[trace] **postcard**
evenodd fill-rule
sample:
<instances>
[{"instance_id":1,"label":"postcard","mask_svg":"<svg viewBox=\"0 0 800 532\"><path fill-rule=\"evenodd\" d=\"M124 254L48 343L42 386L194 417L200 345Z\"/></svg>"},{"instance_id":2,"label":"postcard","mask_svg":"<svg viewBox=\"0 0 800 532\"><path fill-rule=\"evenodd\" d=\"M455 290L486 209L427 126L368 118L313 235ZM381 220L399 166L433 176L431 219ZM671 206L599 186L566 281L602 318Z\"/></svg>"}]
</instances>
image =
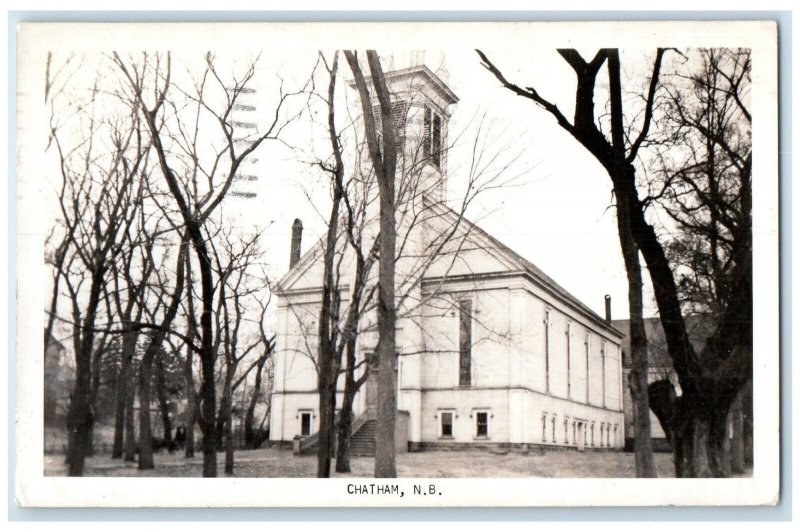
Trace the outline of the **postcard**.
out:
<instances>
[{"instance_id":1,"label":"postcard","mask_svg":"<svg viewBox=\"0 0 800 532\"><path fill-rule=\"evenodd\" d=\"M773 21L653 22L363 23L22 23L17 32L16 313L16 500L31 507L301 507L773 505L780 497L777 28Z\"/></svg>"}]
</instances>

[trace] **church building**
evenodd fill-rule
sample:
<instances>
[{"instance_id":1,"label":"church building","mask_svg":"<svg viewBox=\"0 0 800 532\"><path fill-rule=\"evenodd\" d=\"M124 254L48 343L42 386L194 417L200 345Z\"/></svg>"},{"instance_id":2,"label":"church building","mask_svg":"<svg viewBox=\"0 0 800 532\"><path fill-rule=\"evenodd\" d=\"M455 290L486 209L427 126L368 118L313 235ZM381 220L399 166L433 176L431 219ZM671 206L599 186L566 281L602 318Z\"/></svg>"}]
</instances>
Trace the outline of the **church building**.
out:
<instances>
[{"instance_id":1,"label":"church building","mask_svg":"<svg viewBox=\"0 0 800 532\"><path fill-rule=\"evenodd\" d=\"M387 68L386 77L403 132L401 156L415 161L414 165L398 163L398 168L419 167L422 192L407 200L410 206L399 209L417 214L398 218L399 234L407 234L405 254L396 265L398 281L397 366L398 452L434 449L553 446L620 450L625 444L621 347L623 335L610 321L610 303L606 295L606 317L599 316L533 264L446 205L448 123L458 99L446 82L446 74L413 62L409 68ZM274 290L279 313L271 405L270 438L274 444L311 441L319 427L317 381L314 359L323 278L322 241L300 254L302 224L297 220L293 228L291 268ZM376 395L374 378L370 375L354 399L354 442L372 437ZM369 361L378 341L373 317L365 316L358 339L359 361ZM349 300L348 286L343 282L339 287L343 307ZM426 261L419 259L434 247L438 252ZM447 246L430 244L448 234ZM354 264L345 257L340 266L345 271ZM367 362L358 371L369 371Z\"/></svg>"}]
</instances>

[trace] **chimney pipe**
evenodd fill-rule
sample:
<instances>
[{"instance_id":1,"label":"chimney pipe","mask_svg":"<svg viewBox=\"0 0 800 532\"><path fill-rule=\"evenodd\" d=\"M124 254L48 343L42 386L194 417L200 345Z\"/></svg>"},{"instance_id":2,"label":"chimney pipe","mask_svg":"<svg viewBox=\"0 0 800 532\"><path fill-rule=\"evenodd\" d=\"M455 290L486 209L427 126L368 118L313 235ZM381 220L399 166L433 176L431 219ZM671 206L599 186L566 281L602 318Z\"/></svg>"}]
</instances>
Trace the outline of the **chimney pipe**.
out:
<instances>
[{"instance_id":1,"label":"chimney pipe","mask_svg":"<svg viewBox=\"0 0 800 532\"><path fill-rule=\"evenodd\" d=\"M294 267L297 262L299 261L301 253L301 245L303 226L300 219L295 219L292 225L292 233L290 255L290 268Z\"/></svg>"},{"instance_id":2,"label":"chimney pipe","mask_svg":"<svg viewBox=\"0 0 800 532\"><path fill-rule=\"evenodd\" d=\"M610 295L605 295L605 318L606 322L610 324L611 322L611 299Z\"/></svg>"}]
</instances>

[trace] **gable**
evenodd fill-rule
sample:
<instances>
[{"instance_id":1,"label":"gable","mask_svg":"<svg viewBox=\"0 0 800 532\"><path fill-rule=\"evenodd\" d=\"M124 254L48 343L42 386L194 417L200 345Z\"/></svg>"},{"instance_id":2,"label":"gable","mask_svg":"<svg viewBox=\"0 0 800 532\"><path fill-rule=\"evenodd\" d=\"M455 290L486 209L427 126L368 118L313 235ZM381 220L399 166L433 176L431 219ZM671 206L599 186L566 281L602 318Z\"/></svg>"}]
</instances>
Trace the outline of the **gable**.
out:
<instances>
[{"instance_id":1,"label":"gable","mask_svg":"<svg viewBox=\"0 0 800 532\"><path fill-rule=\"evenodd\" d=\"M558 284L532 263L495 238L475 224L439 202L423 198L422 205L428 214L409 234L409 243L397 265L397 279L402 282L404 271L418 271L422 263L427 267L422 281L444 278L472 278L487 274L519 273L589 317L621 338L622 333L610 325L586 305ZM322 286L324 267L322 259L325 239L320 239L278 283L278 290L282 292L318 289ZM342 274L341 287L347 284L354 262L353 251L343 243L344 253L340 267ZM414 243L425 242L430 246L425 253L413 252ZM427 263L432 250L439 252Z\"/></svg>"}]
</instances>

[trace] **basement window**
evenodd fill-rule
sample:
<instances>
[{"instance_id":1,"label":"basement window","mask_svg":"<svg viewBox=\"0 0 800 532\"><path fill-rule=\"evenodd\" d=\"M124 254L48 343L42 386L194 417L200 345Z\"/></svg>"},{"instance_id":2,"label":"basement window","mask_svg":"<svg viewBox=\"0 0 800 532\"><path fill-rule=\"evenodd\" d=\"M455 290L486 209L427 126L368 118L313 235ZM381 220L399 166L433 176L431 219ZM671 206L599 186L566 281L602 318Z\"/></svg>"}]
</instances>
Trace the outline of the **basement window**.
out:
<instances>
[{"instance_id":1,"label":"basement window","mask_svg":"<svg viewBox=\"0 0 800 532\"><path fill-rule=\"evenodd\" d=\"M454 433L453 430L454 420L455 416L453 411L442 411L439 416L440 422L440 432L439 436L442 438L452 438Z\"/></svg>"},{"instance_id":2,"label":"basement window","mask_svg":"<svg viewBox=\"0 0 800 532\"><path fill-rule=\"evenodd\" d=\"M474 413L475 423L475 438L489 438L489 411L477 411Z\"/></svg>"}]
</instances>

